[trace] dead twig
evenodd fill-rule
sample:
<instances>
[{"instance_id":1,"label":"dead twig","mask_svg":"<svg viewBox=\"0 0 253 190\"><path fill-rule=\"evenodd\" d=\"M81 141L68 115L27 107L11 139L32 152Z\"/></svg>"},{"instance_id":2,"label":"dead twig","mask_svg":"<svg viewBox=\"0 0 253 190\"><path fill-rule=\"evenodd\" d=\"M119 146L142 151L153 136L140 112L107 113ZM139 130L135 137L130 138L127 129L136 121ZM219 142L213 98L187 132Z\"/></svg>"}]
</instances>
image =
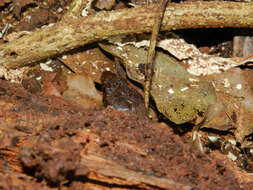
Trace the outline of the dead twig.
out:
<instances>
[{"instance_id":1,"label":"dead twig","mask_svg":"<svg viewBox=\"0 0 253 190\"><path fill-rule=\"evenodd\" d=\"M70 17L52 26L49 26L40 30L0 46L0 66L3 66L7 68L15 68L27 65L58 55L86 44L105 39L116 35L140 33L147 32L151 32L153 25L153 19L156 14L154 11L156 5L152 5L145 7L119 10L115 11L107 12L102 11L83 18ZM192 28L242 27L253 28L253 3L219 2L192 2L190 3L183 3L177 4L173 3L169 3L165 12L163 21L161 26L161 30L170 30Z\"/></svg>"},{"instance_id":2,"label":"dead twig","mask_svg":"<svg viewBox=\"0 0 253 190\"><path fill-rule=\"evenodd\" d=\"M166 0L160 0L160 1L157 12L157 16L155 20L154 25L152 32L149 49L148 52L147 60L147 64L145 64L145 75L144 94L145 106L148 110L149 106L149 100L152 83L153 70L154 64L155 53L155 49L157 41L157 37L159 33L160 27L165 9L168 1Z\"/></svg>"}]
</instances>

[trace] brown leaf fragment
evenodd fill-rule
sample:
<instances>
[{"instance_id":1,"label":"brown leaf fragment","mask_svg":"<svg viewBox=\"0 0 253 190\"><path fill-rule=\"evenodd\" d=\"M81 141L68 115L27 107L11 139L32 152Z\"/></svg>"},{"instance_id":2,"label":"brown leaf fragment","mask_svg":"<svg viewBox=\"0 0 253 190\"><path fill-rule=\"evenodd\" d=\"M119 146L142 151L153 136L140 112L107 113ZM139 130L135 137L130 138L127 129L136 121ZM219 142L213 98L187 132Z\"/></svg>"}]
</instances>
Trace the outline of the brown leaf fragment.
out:
<instances>
[{"instance_id":1,"label":"brown leaf fragment","mask_svg":"<svg viewBox=\"0 0 253 190\"><path fill-rule=\"evenodd\" d=\"M145 109L144 101L143 97L132 87L131 87L125 79L111 72L107 71L105 71L104 73L103 71L101 78L103 89L103 102L105 106L109 106L110 105L117 109L118 110L125 111L129 111L137 114L141 116L148 116L148 112L146 108Z\"/></svg>"},{"instance_id":2,"label":"brown leaf fragment","mask_svg":"<svg viewBox=\"0 0 253 190\"><path fill-rule=\"evenodd\" d=\"M63 92L63 97L64 97L75 102L84 108L88 109L89 108L91 109L97 107L101 107L102 105L102 96L100 92L95 88L95 84L90 75L85 73L81 73L83 74L76 74L68 75L66 81L66 88L68 89Z\"/></svg>"},{"instance_id":3,"label":"brown leaf fragment","mask_svg":"<svg viewBox=\"0 0 253 190\"><path fill-rule=\"evenodd\" d=\"M102 9L107 10L108 10L112 9L115 4L115 0L97 0L96 5L95 3L95 7L101 10L104 10Z\"/></svg>"},{"instance_id":4,"label":"brown leaf fragment","mask_svg":"<svg viewBox=\"0 0 253 190\"><path fill-rule=\"evenodd\" d=\"M37 28L39 28L44 25L54 22L57 20L56 16L53 14L47 9L39 8L41 9L36 9L30 14L25 18L21 20L17 26L15 28L16 31L31 31Z\"/></svg>"},{"instance_id":5,"label":"brown leaf fragment","mask_svg":"<svg viewBox=\"0 0 253 190\"><path fill-rule=\"evenodd\" d=\"M81 48L76 52L64 55L60 58L62 62L70 68L76 73L89 73L89 74L93 81L100 83L100 81L101 75L103 71L110 71L114 72L115 70L115 62L114 62L104 55L98 47L93 47L85 46L84 50Z\"/></svg>"},{"instance_id":6,"label":"brown leaf fragment","mask_svg":"<svg viewBox=\"0 0 253 190\"><path fill-rule=\"evenodd\" d=\"M34 0L14 0L13 3L13 13L17 19L20 19L21 15L21 12L22 8L28 5L32 4L36 4Z\"/></svg>"},{"instance_id":7,"label":"brown leaf fragment","mask_svg":"<svg viewBox=\"0 0 253 190\"><path fill-rule=\"evenodd\" d=\"M207 114L207 118L210 122L205 124L204 126L209 128L213 128L220 130L227 130L231 128L235 128L235 135L237 141L242 142L247 135L253 134L253 106L252 83L252 79L253 74L252 70L248 69L242 70L238 68L233 68L228 71L220 74L211 75L207 78L212 81L217 93L218 100L216 104L212 105L212 107Z\"/></svg>"},{"instance_id":8,"label":"brown leaf fragment","mask_svg":"<svg viewBox=\"0 0 253 190\"><path fill-rule=\"evenodd\" d=\"M41 86L38 80L35 79L37 78L26 78L28 79L23 79L22 82L22 86L26 89L31 93L38 93L38 95L41 91Z\"/></svg>"}]
</instances>

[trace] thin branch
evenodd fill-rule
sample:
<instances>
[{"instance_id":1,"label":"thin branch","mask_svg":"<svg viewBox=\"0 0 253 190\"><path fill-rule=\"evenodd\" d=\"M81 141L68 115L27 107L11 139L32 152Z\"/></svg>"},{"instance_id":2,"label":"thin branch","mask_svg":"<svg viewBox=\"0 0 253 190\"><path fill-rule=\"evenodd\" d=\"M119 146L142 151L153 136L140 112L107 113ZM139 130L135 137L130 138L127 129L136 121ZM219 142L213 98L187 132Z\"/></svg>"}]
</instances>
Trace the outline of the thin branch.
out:
<instances>
[{"instance_id":1,"label":"thin branch","mask_svg":"<svg viewBox=\"0 0 253 190\"><path fill-rule=\"evenodd\" d=\"M50 27L44 28L29 35L24 36L18 39L2 45L0 47L0 65L9 68L14 68L35 63L50 57L58 55L86 44L105 39L116 35L140 33L147 32L151 32L153 25L153 21L156 14L154 11L156 5L151 5L147 7L125 9L107 12L103 11L83 18L79 18L71 17ZM190 3L182 3L178 4L172 3L168 3L162 24L161 30L170 30L192 28L205 28L228 27L242 27L253 28L253 3L219 2L192 2Z\"/></svg>"},{"instance_id":2,"label":"thin branch","mask_svg":"<svg viewBox=\"0 0 253 190\"><path fill-rule=\"evenodd\" d=\"M149 50L148 49L147 63L145 66L145 75L144 94L145 106L148 110L149 106L149 100L152 83L153 70L154 64L155 53L155 49L157 41L157 37L159 33L160 28L164 12L168 1L166 0L160 0L159 6L158 7L157 14L152 31L152 35L151 36Z\"/></svg>"}]
</instances>

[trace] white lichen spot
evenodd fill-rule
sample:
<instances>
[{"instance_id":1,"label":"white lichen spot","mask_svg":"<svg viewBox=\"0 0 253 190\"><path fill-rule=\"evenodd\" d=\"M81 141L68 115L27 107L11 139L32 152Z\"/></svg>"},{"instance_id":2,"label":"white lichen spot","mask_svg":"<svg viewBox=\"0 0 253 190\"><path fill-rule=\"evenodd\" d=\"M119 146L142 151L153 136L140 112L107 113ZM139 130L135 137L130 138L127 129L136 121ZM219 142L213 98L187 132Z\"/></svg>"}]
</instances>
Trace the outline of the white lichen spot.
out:
<instances>
[{"instance_id":1,"label":"white lichen spot","mask_svg":"<svg viewBox=\"0 0 253 190\"><path fill-rule=\"evenodd\" d=\"M61 13L63 10L60 6L57 10L58 13Z\"/></svg>"},{"instance_id":2,"label":"white lichen spot","mask_svg":"<svg viewBox=\"0 0 253 190\"><path fill-rule=\"evenodd\" d=\"M227 156L229 156L227 157L233 161L236 161L237 159L237 158L233 153L229 152Z\"/></svg>"},{"instance_id":3,"label":"white lichen spot","mask_svg":"<svg viewBox=\"0 0 253 190\"><path fill-rule=\"evenodd\" d=\"M199 80L194 78L189 78L188 80L191 82L199 82Z\"/></svg>"},{"instance_id":4,"label":"white lichen spot","mask_svg":"<svg viewBox=\"0 0 253 190\"><path fill-rule=\"evenodd\" d=\"M68 56L64 55L63 54L62 59L67 59L67 57Z\"/></svg>"},{"instance_id":5,"label":"white lichen spot","mask_svg":"<svg viewBox=\"0 0 253 190\"><path fill-rule=\"evenodd\" d=\"M121 46L117 46L119 47L115 48L121 51L123 51L123 48Z\"/></svg>"},{"instance_id":6,"label":"white lichen spot","mask_svg":"<svg viewBox=\"0 0 253 190\"><path fill-rule=\"evenodd\" d=\"M139 48L142 47L146 47L144 46L149 47L150 41L151 40L143 40L139 42L137 42L133 45L135 45L135 47Z\"/></svg>"},{"instance_id":7,"label":"white lichen spot","mask_svg":"<svg viewBox=\"0 0 253 190\"><path fill-rule=\"evenodd\" d=\"M26 76L27 71L31 69L28 69L28 67L24 67L15 69L6 69L5 67L1 66L0 67L0 76L1 78L5 78L7 80L11 82L20 83L21 83L21 82L25 75Z\"/></svg>"},{"instance_id":8,"label":"white lichen spot","mask_svg":"<svg viewBox=\"0 0 253 190\"><path fill-rule=\"evenodd\" d=\"M196 84L190 84L191 87L198 87L200 85Z\"/></svg>"},{"instance_id":9,"label":"white lichen spot","mask_svg":"<svg viewBox=\"0 0 253 190\"><path fill-rule=\"evenodd\" d=\"M41 80L43 78L40 76L35 78L37 80Z\"/></svg>"},{"instance_id":10,"label":"white lichen spot","mask_svg":"<svg viewBox=\"0 0 253 190\"><path fill-rule=\"evenodd\" d=\"M160 84L157 85L159 86L157 87L162 88L162 85Z\"/></svg>"},{"instance_id":11,"label":"white lichen spot","mask_svg":"<svg viewBox=\"0 0 253 190\"><path fill-rule=\"evenodd\" d=\"M240 90L242 88L242 84L237 84L236 87L236 89Z\"/></svg>"},{"instance_id":12,"label":"white lichen spot","mask_svg":"<svg viewBox=\"0 0 253 190\"><path fill-rule=\"evenodd\" d=\"M53 72L53 69L46 64L44 63L40 63L40 66L42 70L46 71Z\"/></svg>"},{"instance_id":13,"label":"white lichen spot","mask_svg":"<svg viewBox=\"0 0 253 190\"><path fill-rule=\"evenodd\" d=\"M106 67L105 69L106 71L110 71L110 67Z\"/></svg>"},{"instance_id":14,"label":"white lichen spot","mask_svg":"<svg viewBox=\"0 0 253 190\"><path fill-rule=\"evenodd\" d=\"M93 0L89 0L87 3L86 7L81 11L81 16L84 17L88 16L88 12L91 8L91 7Z\"/></svg>"},{"instance_id":15,"label":"white lichen spot","mask_svg":"<svg viewBox=\"0 0 253 190\"><path fill-rule=\"evenodd\" d=\"M173 94L174 92L174 91L171 87L168 91L169 94Z\"/></svg>"},{"instance_id":16,"label":"white lichen spot","mask_svg":"<svg viewBox=\"0 0 253 190\"><path fill-rule=\"evenodd\" d=\"M128 57L126 53L124 53L123 52L122 57L128 58Z\"/></svg>"},{"instance_id":17,"label":"white lichen spot","mask_svg":"<svg viewBox=\"0 0 253 190\"><path fill-rule=\"evenodd\" d=\"M96 69L98 69L98 68L97 64L93 63L92 62L92 67Z\"/></svg>"},{"instance_id":18,"label":"white lichen spot","mask_svg":"<svg viewBox=\"0 0 253 190\"><path fill-rule=\"evenodd\" d=\"M27 15L26 18L29 22L31 18L31 16L29 15Z\"/></svg>"},{"instance_id":19,"label":"white lichen spot","mask_svg":"<svg viewBox=\"0 0 253 190\"><path fill-rule=\"evenodd\" d=\"M230 143L231 144L235 146L236 145L236 141L233 139L231 139L228 140Z\"/></svg>"},{"instance_id":20,"label":"white lichen spot","mask_svg":"<svg viewBox=\"0 0 253 190\"><path fill-rule=\"evenodd\" d=\"M48 65L52 63L52 60L50 59L46 61L45 64Z\"/></svg>"},{"instance_id":21,"label":"white lichen spot","mask_svg":"<svg viewBox=\"0 0 253 190\"><path fill-rule=\"evenodd\" d=\"M49 28L55 25L54 23L51 23L47 25L44 25L40 28Z\"/></svg>"},{"instance_id":22,"label":"white lichen spot","mask_svg":"<svg viewBox=\"0 0 253 190\"><path fill-rule=\"evenodd\" d=\"M136 48L145 47L149 47L150 41L151 40L141 40L143 41L134 42L136 41L132 42L125 42L127 43L115 42L115 41L111 43L113 43L119 47L123 47L127 45L132 45L136 47Z\"/></svg>"},{"instance_id":23,"label":"white lichen spot","mask_svg":"<svg viewBox=\"0 0 253 190\"><path fill-rule=\"evenodd\" d=\"M86 63L86 61L84 61L83 60L82 65L85 65Z\"/></svg>"},{"instance_id":24,"label":"white lichen spot","mask_svg":"<svg viewBox=\"0 0 253 190\"><path fill-rule=\"evenodd\" d=\"M9 23L5 24L5 25L1 32L0 33L0 38L4 38L3 37L5 33L8 29L9 27Z\"/></svg>"},{"instance_id":25,"label":"white lichen spot","mask_svg":"<svg viewBox=\"0 0 253 190\"><path fill-rule=\"evenodd\" d=\"M188 87L185 87L181 89L181 92L185 91L189 89Z\"/></svg>"},{"instance_id":26,"label":"white lichen spot","mask_svg":"<svg viewBox=\"0 0 253 190\"><path fill-rule=\"evenodd\" d=\"M220 137L214 136L208 136L208 139L213 143L217 142L219 138Z\"/></svg>"},{"instance_id":27,"label":"white lichen spot","mask_svg":"<svg viewBox=\"0 0 253 190\"><path fill-rule=\"evenodd\" d=\"M253 149L250 149L250 154L253 155Z\"/></svg>"},{"instance_id":28,"label":"white lichen spot","mask_svg":"<svg viewBox=\"0 0 253 190\"><path fill-rule=\"evenodd\" d=\"M90 74L94 75L97 73L93 72Z\"/></svg>"},{"instance_id":29,"label":"white lichen spot","mask_svg":"<svg viewBox=\"0 0 253 190\"><path fill-rule=\"evenodd\" d=\"M223 84L224 82L224 87L226 88L230 87L230 84L227 78L225 78Z\"/></svg>"}]
</instances>

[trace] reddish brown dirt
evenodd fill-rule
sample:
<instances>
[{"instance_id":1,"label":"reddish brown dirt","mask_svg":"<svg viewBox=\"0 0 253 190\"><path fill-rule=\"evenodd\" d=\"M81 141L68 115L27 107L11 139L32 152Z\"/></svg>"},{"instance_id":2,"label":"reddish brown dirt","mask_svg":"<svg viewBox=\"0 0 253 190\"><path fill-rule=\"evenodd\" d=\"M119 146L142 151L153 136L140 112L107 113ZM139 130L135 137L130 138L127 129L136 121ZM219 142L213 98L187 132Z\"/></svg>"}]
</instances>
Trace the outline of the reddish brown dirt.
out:
<instances>
[{"instance_id":1,"label":"reddish brown dirt","mask_svg":"<svg viewBox=\"0 0 253 190\"><path fill-rule=\"evenodd\" d=\"M152 186L143 182L145 186L139 184L135 185L129 183L128 179L124 179L123 172L121 181L119 182L118 170L132 172L147 178L151 176L158 179L171 179L177 184L186 185L196 189L240 189L240 185L231 169L229 169L223 161L202 153L182 141L180 137L174 134L170 128L165 124L153 122L130 113L117 111L110 107L98 110L83 110L67 101L53 97L44 97L33 95L15 85L4 81L0 81L1 97L1 118L0 122L1 142L0 150L2 156L0 181L8 190L12 181L21 180L15 175L27 174L32 176L28 178L24 177L24 186L28 189L33 189L38 186L43 185L47 188L65 184L64 188L71 187L77 182L84 185L102 183L100 189L107 189L112 183L115 188L119 186L126 189L132 188L141 189L156 189L160 187L158 183ZM112 164L114 165L110 171L115 178L108 178L108 173L100 171ZM91 163L88 158L92 156L99 160L106 160L106 162L97 161L97 166L91 167ZM20 174L10 175L3 173L15 171L21 172ZM26 187L26 180L34 181ZM44 180L49 186L39 183ZM112 163L107 166L107 162Z\"/></svg>"}]
</instances>

